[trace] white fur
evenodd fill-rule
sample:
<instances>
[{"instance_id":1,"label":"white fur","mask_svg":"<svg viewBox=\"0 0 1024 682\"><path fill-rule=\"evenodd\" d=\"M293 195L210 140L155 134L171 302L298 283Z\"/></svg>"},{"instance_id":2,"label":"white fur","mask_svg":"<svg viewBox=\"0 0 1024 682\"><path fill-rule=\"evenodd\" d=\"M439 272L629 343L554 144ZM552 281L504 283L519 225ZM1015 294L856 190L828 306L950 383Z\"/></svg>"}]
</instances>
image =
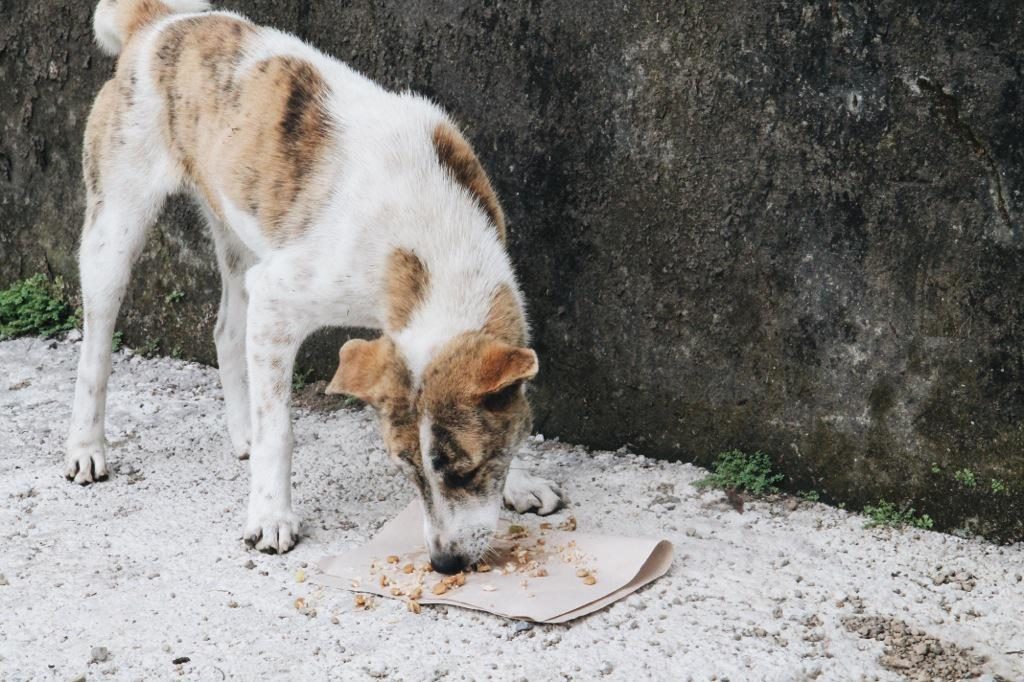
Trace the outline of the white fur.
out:
<instances>
[{"instance_id":1,"label":"white fur","mask_svg":"<svg viewBox=\"0 0 1024 682\"><path fill-rule=\"evenodd\" d=\"M288 398L279 387L290 386L295 355L304 337L322 326L384 327L386 317L384 289L387 257L394 248L410 249L423 261L431 275L429 293L395 343L418 378L440 345L460 332L481 328L496 288L504 283L519 295L510 261L486 215L437 162L431 131L447 117L437 106L415 95L391 93L292 36L270 29L259 29L238 69L240 73L272 55L299 55L318 68L333 93L328 105L340 125L329 171L309 180L331 189L332 202L305 234L279 246L266 239L255 216L228 201L220 179L210 178L212 195L222 200L223 225L206 209L217 249L223 287L216 338L230 437L235 455L251 455L252 484L245 535L259 550L286 551L297 541L299 525L291 506L291 428ZM168 194L190 190L172 147L165 146L161 125L164 103L153 82L149 61L157 35L184 15L162 19L135 38L141 47L125 54L138 77L134 105L124 113L123 143L110 150L98 196L89 196L89 206L100 206L97 220L84 234L80 255L85 329L64 473L83 484L106 474L103 421L112 332L132 266ZM454 510L438 530L458 542L469 542L498 511L494 508ZM95 15L96 39L104 49L115 54L123 45L115 6L101 0ZM176 11L206 10L205 0L163 0ZM227 252L242 253L247 273L228 272ZM528 484L541 510L551 507L540 483Z\"/></svg>"}]
</instances>

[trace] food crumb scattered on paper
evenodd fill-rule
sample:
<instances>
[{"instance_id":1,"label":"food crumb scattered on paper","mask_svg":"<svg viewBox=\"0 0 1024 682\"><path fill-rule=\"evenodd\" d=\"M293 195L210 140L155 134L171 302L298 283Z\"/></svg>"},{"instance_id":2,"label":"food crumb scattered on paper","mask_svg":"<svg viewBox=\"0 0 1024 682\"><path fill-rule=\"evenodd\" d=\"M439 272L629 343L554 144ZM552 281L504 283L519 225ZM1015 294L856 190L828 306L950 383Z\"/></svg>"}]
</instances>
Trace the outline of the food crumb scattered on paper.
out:
<instances>
[{"instance_id":1,"label":"food crumb scattered on paper","mask_svg":"<svg viewBox=\"0 0 1024 682\"><path fill-rule=\"evenodd\" d=\"M551 575L545 564L554 558L578 567L575 573L586 584L591 585L597 583L591 569L579 565L590 559L577 549L575 540L548 548L544 535L554 527L550 522L542 522L533 530L521 524L511 524L498 534L492 551L494 556L501 559L496 568L489 563L480 561L469 570L468 574L497 572L504 576L520 576L519 586L524 590L530 589L528 578L543 578ZM434 570L430 563L415 563L415 554L402 555L390 554L381 559L377 558L370 561L370 575L376 577L381 588L389 588L386 594L396 598L406 598L410 611L418 613L411 604L416 603L416 609L420 608L419 600L423 593L425 577ZM466 571L442 577L428 589L433 596L440 597L466 585L470 578ZM571 516L559 525L559 530L576 530L576 518ZM491 592L498 589L495 585L488 583L480 586L481 591ZM361 581L352 580L352 587L358 589ZM535 593L529 592L527 597L533 597Z\"/></svg>"}]
</instances>

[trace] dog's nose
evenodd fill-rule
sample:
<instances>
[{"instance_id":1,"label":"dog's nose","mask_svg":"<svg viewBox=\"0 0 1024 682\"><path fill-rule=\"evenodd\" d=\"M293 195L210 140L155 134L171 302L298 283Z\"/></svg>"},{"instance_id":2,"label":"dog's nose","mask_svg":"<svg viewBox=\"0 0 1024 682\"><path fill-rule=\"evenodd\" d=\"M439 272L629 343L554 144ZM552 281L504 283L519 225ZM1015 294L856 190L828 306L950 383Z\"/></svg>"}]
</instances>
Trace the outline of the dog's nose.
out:
<instances>
[{"instance_id":1,"label":"dog's nose","mask_svg":"<svg viewBox=\"0 0 1024 682\"><path fill-rule=\"evenodd\" d=\"M431 565L436 572L449 575L457 573L465 569L469 563L467 557L454 553L443 552L435 555L431 555Z\"/></svg>"}]
</instances>

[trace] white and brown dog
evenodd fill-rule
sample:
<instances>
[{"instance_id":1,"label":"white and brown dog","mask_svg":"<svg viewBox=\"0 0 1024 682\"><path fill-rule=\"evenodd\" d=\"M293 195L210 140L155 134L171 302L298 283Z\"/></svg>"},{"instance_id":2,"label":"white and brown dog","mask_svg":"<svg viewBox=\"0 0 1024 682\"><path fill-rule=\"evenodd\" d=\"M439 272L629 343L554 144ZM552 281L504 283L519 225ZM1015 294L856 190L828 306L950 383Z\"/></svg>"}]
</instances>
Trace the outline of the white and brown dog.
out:
<instances>
[{"instance_id":1,"label":"white and brown dog","mask_svg":"<svg viewBox=\"0 0 1024 682\"><path fill-rule=\"evenodd\" d=\"M389 454L415 485L426 513L425 539L436 569L452 573L479 559L487 547L503 500L520 511L552 512L560 501L554 485L513 466L512 453L532 427L523 385L538 372L519 291L506 249L504 218L495 193L473 150L441 109L417 95L392 93L292 36L256 25L235 13L210 11L205 0L100 0L93 23L100 47L119 57L115 76L100 90L87 123L83 160L87 205L80 255L84 331L66 459L66 476L84 484L105 477L104 413L114 325L132 267L167 196L184 190L195 198L212 230L223 283L215 337L230 439L237 456L251 458L251 490L244 539L259 550L285 552L298 540L298 521L292 510L290 395L294 358L302 339L323 326L356 326L383 329L380 339L345 343L329 392L355 395L376 407Z\"/></svg>"}]
</instances>

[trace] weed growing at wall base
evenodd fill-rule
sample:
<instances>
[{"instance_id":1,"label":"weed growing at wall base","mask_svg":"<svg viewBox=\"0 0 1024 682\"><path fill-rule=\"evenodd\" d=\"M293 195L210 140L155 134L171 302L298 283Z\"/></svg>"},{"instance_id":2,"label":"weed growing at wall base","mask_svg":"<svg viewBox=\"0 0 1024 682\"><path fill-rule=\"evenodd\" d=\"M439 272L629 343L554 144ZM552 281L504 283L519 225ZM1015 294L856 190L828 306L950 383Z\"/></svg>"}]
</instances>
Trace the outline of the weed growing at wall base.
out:
<instances>
[{"instance_id":1,"label":"weed growing at wall base","mask_svg":"<svg viewBox=\"0 0 1024 682\"><path fill-rule=\"evenodd\" d=\"M707 477L695 483L696 487L712 487L758 495L766 495L780 492L777 486L784 478L783 474L773 474L771 461L766 454L759 452L749 455L738 450L732 450L718 455L713 465L714 472Z\"/></svg>"},{"instance_id":2,"label":"weed growing at wall base","mask_svg":"<svg viewBox=\"0 0 1024 682\"><path fill-rule=\"evenodd\" d=\"M30 278L14 283L11 287L0 292L0 339L4 339L27 335L40 335L46 337L77 327L79 323L78 316L63 294L63 282L59 279L51 281L41 273Z\"/></svg>"},{"instance_id":3,"label":"weed growing at wall base","mask_svg":"<svg viewBox=\"0 0 1024 682\"><path fill-rule=\"evenodd\" d=\"M953 474L954 479L964 487L973 488L977 485L977 479L975 473L969 469L965 468L957 471Z\"/></svg>"},{"instance_id":4,"label":"weed growing at wall base","mask_svg":"<svg viewBox=\"0 0 1024 682\"><path fill-rule=\"evenodd\" d=\"M915 516L913 508L907 507L900 508L888 501L882 500L876 505L865 505L863 512L869 519L864 526L868 528L882 526L893 527L897 528L907 526L923 529L931 529L934 521L926 514Z\"/></svg>"}]
</instances>

